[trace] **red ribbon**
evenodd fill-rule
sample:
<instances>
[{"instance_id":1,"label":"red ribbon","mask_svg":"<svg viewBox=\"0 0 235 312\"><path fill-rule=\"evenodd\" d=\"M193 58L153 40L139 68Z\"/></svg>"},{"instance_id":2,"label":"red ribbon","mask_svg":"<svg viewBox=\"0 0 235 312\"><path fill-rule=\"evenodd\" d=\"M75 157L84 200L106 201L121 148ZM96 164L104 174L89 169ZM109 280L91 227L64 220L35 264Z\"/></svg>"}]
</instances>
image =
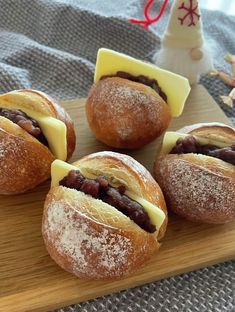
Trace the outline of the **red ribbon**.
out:
<instances>
[{"instance_id":1,"label":"red ribbon","mask_svg":"<svg viewBox=\"0 0 235 312\"><path fill-rule=\"evenodd\" d=\"M149 0L144 8L144 13L145 19L143 20L138 20L133 18L129 19L129 22L137 24L142 24L145 30L146 29L153 23L157 22L160 19L164 12L167 6L168 2L168 0L164 0L162 5L158 14L155 18L151 18L149 12L154 2L154 0Z\"/></svg>"}]
</instances>

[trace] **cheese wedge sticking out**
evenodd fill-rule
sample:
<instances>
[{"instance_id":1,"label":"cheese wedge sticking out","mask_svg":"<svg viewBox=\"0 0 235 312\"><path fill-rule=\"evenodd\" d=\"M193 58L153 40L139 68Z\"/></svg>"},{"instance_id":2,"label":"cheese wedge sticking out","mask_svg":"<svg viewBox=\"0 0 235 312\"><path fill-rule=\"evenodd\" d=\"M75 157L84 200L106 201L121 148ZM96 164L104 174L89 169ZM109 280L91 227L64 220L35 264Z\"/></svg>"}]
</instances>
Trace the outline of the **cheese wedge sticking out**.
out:
<instances>
[{"instance_id":1,"label":"cheese wedge sticking out","mask_svg":"<svg viewBox=\"0 0 235 312\"><path fill-rule=\"evenodd\" d=\"M35 118L38 122L41 129L48 142L50 150L55 157L62 160L66 160L67 158L67 130L66 126L62 121L52 117L42 117L38 118Z\"/></svg>"},{"instance_id":2,"label":"cheese wedge sticking out","mask_svg":"<svg viewBox=\"0 0 235 312\"><path fill-rule=\"evenodd\" d=\"M17 109L21 110L29 116L37 121L42 131L48 142L50 150L55 157L62 160L67 160L67 130L66 126L62 121L57 119L53 117L45 116L37 112L26 108L22 108L20 104L11 105L7 102L0 102L0 107L10 109L12 110Z\"/></svg>"},{"instance_id":3,"label":"cheese wedge sticking out","mask_svg":"<svg viewBox=\"0 0 235 312\"><path fill-rule=\"evenodd\" d=\"M160 155L165 155L169 153L171 153L170 152L176 144L176 141L180 138L184 138L190 135L191 134L185 134L176 132L172 132L168 131L170 132L166 132L163 139L162 146L161 150ZM222 148L227 146L229 145L225 143L220 141L216 141L211 139L205 138L198 136L193 135L201 145L214 145L220 148Z\"/></svg>"},{"instance_id":4,"label":"cheese wedge sticking out","mask_svg":"<svg viewBox=\"0 0 235 312\"><path fill-rule=\"evenodd\" d=\"M67 176L69 171L74 170L81 170L77 167L72 165L58 159L57 159L53 161L51 165L51 188L54 187L58 186L60 181L66 176Z\"/></svg>"},{"instance_id":5,"label":"cheese wedge sticking out","mask_svg":"<svg viewBox=\"0 0 235 312\"><path fill-rule=\"evenodd\" d=\"M156 226L157 230L159 230L163 222L164 222L165 216L164 212L159 208L148 201L135 195L132 192L126 191L125 194L126 195L141 205L147 213L150 219L152 224ZM51 187L53 187L58 186L60 181L66 176L70 170L79 170L84 177L87 177L83 170L80 168L67 163L60 160L56 160L52 163L51 168Z\"/></svg>"},{"instance_id":6,"label":"cheese wedge sticking out","mask_svg":"<svg viewBox=\"0 0 235 312\"><path fill-rule=\"evenodd\" d=\"M165 217L165 215L163 211L159 208L143 198L139 197L132 193L128 191L126 191L125 194L133 200L139 203L144 209L147 213L150 219L152 224L156 226L157 229L161 229L160 228L164 221Z\"/></svg>"},{"instance_id":7,"label":"cheese wedge sticking out","mask_svg":"<svg viewBox=\"0 0 235 312\"><path fill-rule=\"evenodd\" d=\"M150 63L145 62L117 52L109 49L102 48L98 50L95 73L94 80L96 83L102 76L109 75L115 75L119 71L124 71L135 76L143 75L148 77L152 79L156 79L164 93L167 95L167 102L171 110L172 117L177 117L182 114L185 102L189 94L191 88L187 79L183 77L168 71L162 69Z\"/></svg>"}]
</instances>

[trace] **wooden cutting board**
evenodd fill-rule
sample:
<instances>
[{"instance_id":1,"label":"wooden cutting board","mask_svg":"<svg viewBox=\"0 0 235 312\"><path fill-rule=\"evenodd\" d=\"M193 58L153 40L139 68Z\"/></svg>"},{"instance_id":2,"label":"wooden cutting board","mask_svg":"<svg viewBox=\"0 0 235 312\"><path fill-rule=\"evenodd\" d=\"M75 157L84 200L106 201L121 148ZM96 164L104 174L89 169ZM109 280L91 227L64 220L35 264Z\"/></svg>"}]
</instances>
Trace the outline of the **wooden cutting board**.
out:
<instances>
[{"instance_id":1,"label":"wooden cutting board","mask_svg":"<svg viewBox=\"0 0 235 312\"><path fill-rule=\"evenodd\" d=\"M49 181L29 193L17 196L0 196L0 312L9 311L13 312L30 311L47 311L114 292L193 270L231 259L235 257L235 223L218 226L201 225L188 222L174 215L170 214L168 229L159 253L152 258L144 267L133 275L117 281L89 281L76 278L61 269L50 259L44 246L41 234L41 221L44 198L49 188ZM228 119L202 86L196 86L192 90L187 102L184 113L180 118L173 120L170 129L174 130L191 123L217 121L224 122L230 124ZM62 104L67 110L75 122L77 134L77 147L72 160L75 160L85 155L96 151L107 150L107 147L96 140L88 128L84 111L84 100L64 101ZM144 165L151 171L156 150L161 138L141 149L128 153Z\"/></svg>"}]
</instances>

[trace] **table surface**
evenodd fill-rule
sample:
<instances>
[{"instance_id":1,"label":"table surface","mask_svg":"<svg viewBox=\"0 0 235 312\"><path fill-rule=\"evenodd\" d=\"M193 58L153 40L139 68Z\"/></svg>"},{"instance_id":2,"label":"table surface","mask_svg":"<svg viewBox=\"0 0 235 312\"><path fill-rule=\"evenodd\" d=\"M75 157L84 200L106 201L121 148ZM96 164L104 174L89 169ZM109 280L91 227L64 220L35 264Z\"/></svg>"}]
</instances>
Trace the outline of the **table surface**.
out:
<instances>
[{"instance_id":1,"label":"table surface","mask_svg":"<svg viewBox=\"0 0 235 312\"><path fill-rule=\"evenodd\" d=\"M166 235L163 240L160 251L156 254L144 265L142 269L127 277L116 281L99 281L78 279L59 268L49 256L45 248L41 234L42 209L44 200L49 187L49 183L45 183L31 192L12 197L0 196L0 311L22 312L29 311L33 312L45 311L94 298L115 292L194 270L231 259L235 258L235 223L217 226L211 225L193 224L170 213ZM169 130L173 131L189 124L200 122L211 122L215 120L228 123L231 123L202 86L198 85L193 87L184 109L183 115L172 120ZM77 138L77 147L73 155L72 162L90 153L107 150L107 147L96 140L87 123L84 107L84 100L75 100L61 103L75 122ZM156 153L161 143L161 137L142 148L127 152L151 172ZM224 247L218 249L218 245Z\"/></svg>"}]
</instances>

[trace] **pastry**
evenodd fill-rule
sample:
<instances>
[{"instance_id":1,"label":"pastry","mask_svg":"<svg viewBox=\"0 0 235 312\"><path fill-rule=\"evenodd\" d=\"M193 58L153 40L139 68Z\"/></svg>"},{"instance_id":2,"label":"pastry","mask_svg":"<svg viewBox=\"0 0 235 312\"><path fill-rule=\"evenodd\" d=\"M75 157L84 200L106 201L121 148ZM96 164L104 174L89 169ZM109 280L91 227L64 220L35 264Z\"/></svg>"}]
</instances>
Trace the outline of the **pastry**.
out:
<instances>
[{"instance_id":1,"label":"pastry","mask_svg":"<svg viewBox=\"0 0 235 312\"><path fill-rule=\"evenodd\" d=\"M184 78L158 68L150 63L146 63L108 49L100 49L97 58L95 77L95 82L89 92L86 103L86 114L89 125L97 138L99 140L111 147L129 149L139 148L155 139L165 131L169 124L172 117L177 117L182 113L185 102L190 90L189 82Z\"/></svg>"},{"instance_id":2,"label":"pastry","mask_svg":"<svg viewBox=\"0 0 235 312\"><path fill-rule=\"evenodd\" d=\"M117 278L132 273L145 263L159 248L159 241L164 235L167 223L167 212L164 199L161 190L148 171L140 164L129 156L112 152L99 152L87 156L71 165L56 159L52 164L52 180L51 189L45 201L42 226L42 231L46 247L50 255L59 266L79 277L96 279Z\"/></svg>"},{"instance_id":3,"label":"pastry","mask_svg":"<svg viewBox=\"0 0 235 312\"><path fill-rule=\"evenodd\" d=\"M167 132L164 138L161 153L157 158L154 167L154 176L162 189L167 203L167 207L186 219L196 222L204 223L221 224L233 221L235 220L235 129L222 123L203 123L189 126L182 129L177 132Z\"/></svg>"},{"instance_id":4,"label":"pastry","mask_svg":"<svg viewBox=\"0 0 235 312\"><path fill-rule=\"evenodd\" d=\"M33 188L50 177L50 168L52 161L56 158L65 160L70 158L75 148L75 134L73 124L67 113L51 98L42 92L31 90L19 90L0 95L0 173L1 177L0 188L0 194L16 194L25 192Z\"/></svg>"}]
</instances>

